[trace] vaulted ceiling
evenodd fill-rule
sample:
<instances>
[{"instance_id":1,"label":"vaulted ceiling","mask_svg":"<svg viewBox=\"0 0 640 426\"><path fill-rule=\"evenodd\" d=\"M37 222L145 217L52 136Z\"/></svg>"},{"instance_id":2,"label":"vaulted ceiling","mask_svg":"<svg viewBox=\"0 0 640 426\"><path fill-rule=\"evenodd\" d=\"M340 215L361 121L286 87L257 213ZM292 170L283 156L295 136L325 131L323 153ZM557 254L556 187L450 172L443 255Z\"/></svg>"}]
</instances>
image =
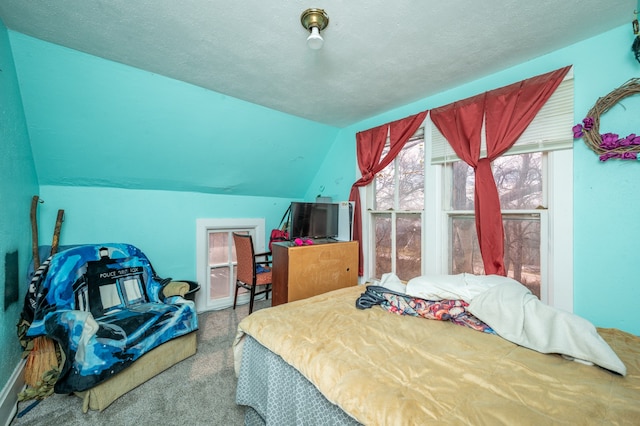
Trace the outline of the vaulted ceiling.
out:
<instances>
[{"instance_id":1,"label":"vaulted ceiling","mask_svg":"<svg viewBox=\"0 0 640 426\"><path fill-rule=\"evenodd\" d=\"M632 23L637 0L543 0L535 2L496 0L480 4L462 0L373 0L360 2L340 0L299 1L143 0L0 0L0 18L8 30L39 185L71 187L102 187L153 190L189 191L225 195L301 198L317 195L312 183L318 178L337 188L330 196L345 197L341 182L352 182L355 166L351 158L332 159L330 170L321 166L334 145L355 152L353 136L340 130L380 114L514 66L614 28ZM306 46L307 31L300 25L301 12L310 7L324 9L329 17L323 49L313 51Z\"/></svg>"},{"instance_id":2,"label":"vaulted ceiling","mask_svg":"<svg viewBox=\"0 0 640 426\"><path fill-rule=\"evenodd\" d=\"M9 29L46 41L189 83L256 104L336 127L343 127L366 118L526 61L632 21L636 0L546 0L534 1L498 0L480 3L463 0L429 1L401 0L372 0L359 2L340 0L318 0L313 2L248 0L237 1L205 0L67 0L47 1L3 0L0 4L0 17ZM329 26L323 33L325 44L319 51L310 50L305 43L307 33L300 23L300 14L309 7L324 8L329 16Z\"/></svg>"}]
</instances>

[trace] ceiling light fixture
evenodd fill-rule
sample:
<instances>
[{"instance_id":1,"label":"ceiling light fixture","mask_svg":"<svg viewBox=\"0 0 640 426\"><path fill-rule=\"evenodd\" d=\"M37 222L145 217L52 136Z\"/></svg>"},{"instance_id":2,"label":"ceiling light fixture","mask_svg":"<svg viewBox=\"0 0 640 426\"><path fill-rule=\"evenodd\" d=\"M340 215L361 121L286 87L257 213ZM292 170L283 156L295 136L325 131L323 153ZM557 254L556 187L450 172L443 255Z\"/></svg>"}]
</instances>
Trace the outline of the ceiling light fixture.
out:
<instances>
[{"instance_id":1,"label":"ceiling light fixture","mask_svg":"<svg viewBox=\"0 0 640 426\"><path fill-rule=\"evenodd\" d=\"M329 17L323 9L311 8L304 11L301 16L301 23L304 28L310 32L310 34L307 39L307 45L312 49L316 50L321 48L324 41L319 32L323 30L329 25Z\"/></svg>"}]
</instances>

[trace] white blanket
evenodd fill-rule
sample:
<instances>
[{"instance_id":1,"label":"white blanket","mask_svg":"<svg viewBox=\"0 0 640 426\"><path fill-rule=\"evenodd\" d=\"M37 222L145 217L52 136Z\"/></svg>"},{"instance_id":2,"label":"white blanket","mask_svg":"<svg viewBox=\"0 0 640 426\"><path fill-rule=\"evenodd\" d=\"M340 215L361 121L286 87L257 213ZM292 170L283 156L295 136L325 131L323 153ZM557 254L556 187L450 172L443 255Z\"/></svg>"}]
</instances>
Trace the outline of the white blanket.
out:
<instances>
[{"instance_id":1,"label":"white blanket","mask_svg":"<svg viewBox=\"0 0 640 426\"><path fill-rule=\"evenodd\" d=\"M477 275L465 273L454 275L424 275L413 278L406 284L406 294L410 296L428 300L463 300L469 303L479 294L498 284L508 281L518 283L517 281L507 277L496 275Z\"/></svg>"},{"instance_id":2,"label":"white blanket","mask_svg":"<svg viewBox=\"0 0 640 426\"><path fill-rule=\"evenodd\" d=\"M468 308L470 312L495 330L498 335L517 344L542 353L556 353L571 357L577 360L587 361L626 376L626 367L608 344L604 341L590 322L576 315L545 305L525 287L515 281L511 280L492 287L474 297Z\"/></svg>"}]
</instances>

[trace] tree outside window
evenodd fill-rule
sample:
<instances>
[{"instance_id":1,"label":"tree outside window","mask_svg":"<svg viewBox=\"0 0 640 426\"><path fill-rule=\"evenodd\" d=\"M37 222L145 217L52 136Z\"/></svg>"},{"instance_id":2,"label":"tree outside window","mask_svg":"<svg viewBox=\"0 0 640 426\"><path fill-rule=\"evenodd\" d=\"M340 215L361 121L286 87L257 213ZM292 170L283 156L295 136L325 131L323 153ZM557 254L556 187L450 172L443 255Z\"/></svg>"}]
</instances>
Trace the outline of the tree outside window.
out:
<instances>
[{"instance_id":1,"label":"tree outside window","mask_svg":"<svg viewBox=\"0 0 640 426\"><path fill-rule=\"evenodd\" d=\"M373 195L373 205L371 209L372 244L375 260L373 267L372 276L379 278L385 273L392 272L405 281L422 274L422 218L424 207L424 166L425 162L424 143L424 131L422 127L405 145L394 161L377 174L372 185ZM385 156L389 149L388 145L382 155Z\"/></svg>"},{"instance_id":2,"label":"tree outside window","mask_svg":"<svg viewBox=\"0 0 640 426\"><path fill-rule=\"evenodd\" d=\"M493 173L500 199L505 237L505 267L507 275L524 284L535 294L540 297L541 272L540 267L541 210L544 210L543 153L537 152L499 157L493 163ZM461 160L451 164L451 211L449 215L449 223L451 247L450 268L453 274L463 273L484 274L484 269L476 233L474 210L474 176L473 169Z\"/></svg>"}]
</instances>

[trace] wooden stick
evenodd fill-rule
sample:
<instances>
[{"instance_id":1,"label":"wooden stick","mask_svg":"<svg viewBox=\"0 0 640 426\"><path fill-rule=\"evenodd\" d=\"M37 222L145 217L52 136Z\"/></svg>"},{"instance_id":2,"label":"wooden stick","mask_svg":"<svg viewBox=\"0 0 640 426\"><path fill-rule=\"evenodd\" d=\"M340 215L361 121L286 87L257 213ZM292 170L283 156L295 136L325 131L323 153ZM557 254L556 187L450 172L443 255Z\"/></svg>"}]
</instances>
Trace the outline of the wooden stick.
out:
<instances>
[{"instance_id":1,"label":"wooden stick","mask_svg":"<svg viewBox=\"0 0 640 426\"><path fill-rule=\"evenodd\" d=\"M35 272L40 266L39 252L38 243L38 233L36 211L37 213L37 205L39 201L39 196L35 195L32 198L30 215L32 230L32 248L34 267Z\"/></svg>"},{"instance_id":2,"label":"wooden stick","mask_svg":"<svg viewBox=\"0 0 640 426\"><path fill-rule=\"evenodd\" d=\"M51 249L51 256L57 253L59 242L59 238L62 224L64 217L64 210L60 209L57 214L57 218L55 226L54 231Z\"/></svg>"}]
</instances>

